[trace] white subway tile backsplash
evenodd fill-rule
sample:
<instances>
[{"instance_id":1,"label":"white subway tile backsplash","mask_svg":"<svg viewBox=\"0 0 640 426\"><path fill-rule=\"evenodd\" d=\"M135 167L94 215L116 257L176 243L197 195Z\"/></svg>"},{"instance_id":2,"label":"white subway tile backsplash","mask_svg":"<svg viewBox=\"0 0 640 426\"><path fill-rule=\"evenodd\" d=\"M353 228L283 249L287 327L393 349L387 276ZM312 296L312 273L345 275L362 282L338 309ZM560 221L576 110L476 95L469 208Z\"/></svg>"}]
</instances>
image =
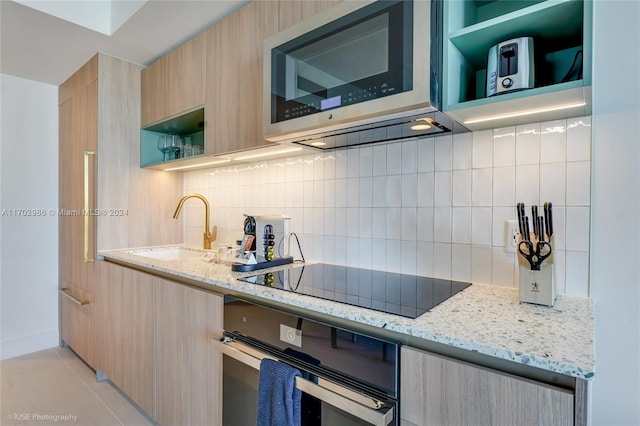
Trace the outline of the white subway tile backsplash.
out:
<instances>
[{"instance_id":1,"label":"white subway tile backsplash","mask_svg":"<svg viewBox=\"0 0 640 426\"><path fill-rule=\"evenodd\" d=\"M515 166L515 127L508 127L506 128L495 129L493 135L493 167L500 167Z\"/></svg>"},{"instance_id":2,"label":"white subway tile backsplash","mask_svg":"<svg viewBox=\"0 0 640 426\"><path fill-rule=\"evenodd\" d=\"M438 278L447 279L451 279L452 257L451 248L451 244L444 244L434 243L434 276Z\"/></svg>"},{"instance_id":3,"label":"white subway tile backsplash","mask_svg":"<svg viewBox=\"0 0 640 426\"><path fill-rule=\"evenodd\" d=\"M430 207L434 205L434 190L435 192L434 174L432 171L427 173L419 173L417 177L417 205L420 207Z\"/></svg>"},{"instance_id":4,"label":"white subway tile backsplash","mask_svg":"<svg viewBox=\"0 0 640 426\"><path fill-rule=\"evenodd\" d=\"M417 248L416 271L417 275L424 276L433 276L434 274L433 270L434 256L434 244L431 242L423 242L419 241L417 244Z\"/></svg>"},{"instance_id":5,"label":"white subway tile backsplash","mask_svg":"<svg viewBox=\"0 0 640 426\"><path fill-rule=\"evenodd\" d=\"M471 207L453 207L452 212L452 243L459 244L471 244Z\"/></svg>"},{"instance_id":6,"label":"white subway tile backsplash","mask_svg":"<svg viewBox=\"0 0 640 426\"><path fill-rule=\"evenodd\" d=\"M387 181L386 176L374 176L372 179L372 207L386 207L387 203L386 198L386 193Z\"/></svg>"},{"instance_id":7,"label":"white subway tile backsplash","mask_svg":"<svg viewBox=\"0 0 640 426\"><path fill-rule=\"evenodd\" d=\"M386 203L387 207L401 207L402 203L402 175L391 175L387 176L386 183Z\"/></svg>"},{"instance_id":8,"label":"white subway tile backsplash","mask_svg":"<svg viewBox=\"0 0 640 426\"><path fill-rule=\"evenodd\" d=\"M466 170L471 169L472 157L472 153L473 133L467 133L457 134L453 136L453 170Z\"/></svg>"},{"instance_id":9,"label":"white subway tile backsplash","mask_svg":"<svg viewBox=\"0 0 640 426\"><path fill-rule=\"evenodd\" d=\"M578 162L569 162L566 164L567 170L567 179L566 206L588 206L590 203L590 173L591 165L589 161L582 161Z\"/></svg>"},{"instance_id":10,"label":"white subway tile backsplash","mask_svg":"<svg viewBox=\"0 0 640 426\"><path fill-rule=\"evenodd\" d=\"M372 150L372 176L386 176L387 172L387 149L386 145L375 145Z\"/></svg>"},{"instance_id":11,"label":"white subway tile backsplash","mask_svg":"<svg viewBox=\"0 0 640 426\"><path fill-rule=\"evenodd\" d=\"M554 121L544 122L540 124L540 163L562 163L566 162L566 120L558 120Z\"/></svg>"},{"instance_id":12,"label":"white subway tile backsplash","mask_svg":"<svg viewBox=\"0 0 640 426\"><path fill-rule=\"evenodd\" d=\"M526 165L516 166L516 189L515 202L523 202L528 206L541 204L539 196L540 194L540 176L539 178L540 166L537 164L533 165Z\"/></svg>"},{"instance_id":13,"label":"white subway tile backsplash","mask_svg":"<svg viewBox=\"0 0 640 426\"><path fill-rule=\"evenodd\" d=\"M406 208L401 208L401 240L406 241L415 241L417 238L417 209L414 207L410 207Z\"/></svg>"},{"instance_id":14,"label":"white subway tile backsplash","mask_svg":"<svg viewBox=\"0 0 640 426\"><path fill-rule=\"evenodd\" d=\"M372 238L382 239L386 238L386 232L387 208L381 208L374 207L372 210Z\"/></svg>"},{"instance_id":15,"label":"white subway tile backsplash","mask_svg":"<svg viewBox=\"0 0 640 426\"><path fill-rule=\"evenodd\" d=\"M185 172L184 191L204 194L214 207L210 217L219 230L216 244L234 242L242 233L243 214L288 214L291 218L291 231L298 233L306 259L343 265L501 285L518 286L518 257L504 251L505 220L516 218L515 202L525 202L529 216L531 204L554 203L554 265L559 293L588 296L588 282L591 146L590 141L591 117L584 117L455 135L451 134L344 149L203 171ZM185 244L200 245L203 208L187 205L183 216L185 223ZM294 244L294 255L300 257Z\"/></svg>"},{"instance_id":16,"label":"white subway tile backsplash","mask_svg":"<svg viewBox=\"0 0 640 426\"><path fill-rule=\"evenodd\" d=\"M589 254L585 252L566 251L566 294L576 296L589 297Z\"/></svg>"},{"instance_id":17,"label":"white subway tile backsplash","mask_svg":"<svg viewBox=\"0 0 640 426\"><path fill-rule=\"evenodd\" d=\"M590 207L566 207L566 251L580 251L587 252L589 249L589 217Z\"/></svg>"},{"instance_id":18,"label":"white subway tile backsplash","mask_svg":"<svg viewBox=\"0 0 640 426\"><path fill-rule=\"evenodd\" d=\"M435 171L448 171L452 170L453 152L453 139L452 135L448 134L449 135L437 136L434 139Z\"/></svg>"},{"instance_id":19,"label":"white subway tile backsplash","mask_svg":"<svg viewBox=\"0 0 640 426\"><path fill-rule=\"evenodd\" d=\"M402 207L417 207L418 189L418 176L415 172L410 174L403 174L402 177L401 203Z\"/></svg>"},{"instance_id":20,"label":"white subway tile backsplash","mask_svg":"<svg viewBox=\"0 0 640 426\"><path fill-rule=\"evenodd\" d=\"M538 165L540 161L540 123L535 124L516 126L516 165Z\"/></svg>"},{"instance_id":21,"label":"white subway tile backsplash","mask_svg":"<svg viewBox=\"0 0 640 426\"><path fill-rule=\"evenodd\" d=\"M494 207L492 211L492 246L504 248L505 246L504 238L505 232L505 221L512 219L516 219L516 214L515 207Z\"/></svg>"},{"instance_id":22,"label":"white subway tile backsplash","mask_svg":"<svg viewBox=\"0 0 640 426\"><path fill-rule=\"evenodd\" d=\"M434 207L434 242L443 243L451 243L451 225L452 213L451 215L452 207Z\"/></svg>"},{"instance_id":23,"label":"white subway tile backsplash","mask_svg":"<svg viewBox=\"0 0 640 426\"><path fill-rule=\"evenodd\" d=\"M560 206L564 206L566 202L566 163L555 163L551 164L540 164L540 200L545 201L550 201L555 205Z\"/></svg>"},{"instance_id":24,"label":"white subway tile backsplash","mask_svg":"<svg viewBox=\"0 0 640 426\"><path fill-rule=\"evenodd\" d=\"M494 247L492 250L492 276L491 280L492 284L514 287L516 286L515 281L515 254L511 253L506 253L502 248Z\"/></svg>"},{"instance_id":25,"label":"white subway tile backsplash","mask_svg":"<svg viewBox=\"0 0 640 426\"><path fill-rule=\"evenodd\" d=\"M400 239L401 233L401 208L392 207L394 208L387 208L386 221L386 239Z\"/></svg>"},{"instance_id":26,"label":"white subway tile backsplash","mask_svg":"<svg viewBox=\"0 0 640 426\"><path fill-rule=\"evenodd\" d=\"M455 207L460 207L471 206L472 183L471 176L471 172L470 168L465 170L457 170L453 171L452 180L453 178L452 187L452 205Z\"/></svg>"},{"instance_id":27,"label":"white subway tile backsplash","mask_svg":"<svg viewBox=\"0 0 640 426\"><path fill-rule=\"evenodd\" d=\"M359 184L359 192L360 190L359 199L359 203L360 207L373 207L373 177L361 177Z\"/></svg>"},{"instance_id":28,"label":"white subway tile backsplash","mask_svg":"<svg viewBox=\"0 0 640 426\"><path fill-rule=\"evenodd\" d=\"M369 146L365 147L359 148L360 154L360 164L359 177L369 177L373 175L373 148Z\"/></svg>"},{"instance_id":29,"label":"white subway tile backsplash","mask_svg":"<svg viewBox=\"0 0 640 426\"><path fill-rule=\"evenodd\" d=\"M434 211L433 207L429 207L425 208L417 208L417 241L434 242Z\"/></svg>"},{"instance_id":30,"label":"white subway tile backsplash","mask_svg":"<svg viewBox=\"0 0 640 426\"><path fill-rule=\"evenodd\" d=\"M568 119L567 122L567 134L566 138L567 148L567 162L580 161L590 161L591 157L591 117L580 117L582 118Z\"/></svg>"},{"instance_id":31,"label":"white subway tile backsplash","mask_svg":"<svg viewBox=\"0 0 640 426\"><path fill-rule=\"evenodd\" d=\"M418 170L418 173L433 172L435 169L435 156L434 139L435 138L431 137L424 138L418 139L417 146L417 154L418 162L417 166Z\"/></svg>"},{"instance_id":32,"label":"white subway tile backsplash","mask_svg":"<svg viewBox=\"0 0 640 426\"><path fill-rule=\"evenodd\" d=\"M484 131L473 132L472 161L472 167L473 169L493 167L493 130L484 130Z\"/></svg>"},{"instance_id":33,"label":"white subway tile backsplash","mask_svg":"<svg viewBox=\"0 0 640 426\"><path fill-rule=\"evenodd\" d=\"M471 280L471 245L466 245L452 244L452 257L451 278L454 280L467 282Z\"/></svg>"},{"instance_id":34,"label":"white subway tile backsplash","mask_svg":"<svg viewBox=\"0 0 640 426\"><path fill-rule=\"evenodd\" d=\"M491 284L492 274L492 248L487 246L472 245L471 252L471 280L478 283Z\"/></svg>"},{"instance_id":35,"label":"white subway tile backsplash","mask_svg":"<svg viewBox=\"0 0 640 426\"><path fill-rule=\"evenodd\" d=\"M483 168L481 169L476 169L472 170L472 206L483 206L488 207L493 205L493 168Z\"/></svg>"},{"instance_id":36,"label":"white subway tile backsplash","mask_svg":"<svg viewBox=\"0 0 640 426\"><path fill-rule=\"evenodd\" d=\"M435 172L434 177L434 206L452 206L452 171L444 171L442 172Z\"/></svg>"},{"instance_id":37,"label":"white subway tile backsplash","mask_svg":"<svg viewBox=\"0 0 640 426\"><path fill-rule=\"evenodd\" d=\"M387 149L386 157L387 161L387 175L394 175L402 173L402 156L401 145L398 143L394 143L386 145Z\"/></svg>"},{"instance_id":38,"label":"white subway tile backsplash","mask_svg":"<svg viewBox=\"0 0 640 426\"><path fill-rule=\"evenodd\" d=\"M493 206L515 206L515 167L501 167L499 168L494 168L493 177Z\"/></svg>"},{"instance_id":39,"label":"white subway tile backsplash","mask_svg":"<svg viewBox=\"0 0 640 426\"><path fill-rule=\"evenodd\" d=\"M493 222L492 215L492 207L472 207L472 245L491 246L492 240L492 226Z\"/></svg>"},{"instance_id":40,"label":"white subway tile backsplash","mask_svg":"<svg viewBox=\"0 0 640 426\"><path fill-rule=\"evenodd\" d=\"M401 146L402 164L401 163L402 174L412 174L417 173L417 139L412 140L404 141Z\"/></svg>"}]
</instances>

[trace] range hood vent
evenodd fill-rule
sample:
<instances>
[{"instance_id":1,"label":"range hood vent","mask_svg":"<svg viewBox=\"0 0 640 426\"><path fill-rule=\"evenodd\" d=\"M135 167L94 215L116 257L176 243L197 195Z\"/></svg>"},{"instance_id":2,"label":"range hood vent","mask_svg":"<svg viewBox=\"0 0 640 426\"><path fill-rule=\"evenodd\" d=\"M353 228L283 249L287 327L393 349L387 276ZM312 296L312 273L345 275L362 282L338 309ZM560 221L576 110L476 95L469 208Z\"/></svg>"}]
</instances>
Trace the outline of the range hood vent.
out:
<instances>
[{"instance_id":1,"label":"range hood vent","mask_svg":"<svg viewBox=\"0 0 640 426\"><path fill-rule=\"evenodd\" d=\"M330 131L324 131L302 137L281 141L283 143L292 143L322 150L351 147L375 143L388 142L420 137L433 136L449 133L462 133L470 131L443 113L436 111L419 114L412 114L362 125Z\"/></svg>"}]
</instances>

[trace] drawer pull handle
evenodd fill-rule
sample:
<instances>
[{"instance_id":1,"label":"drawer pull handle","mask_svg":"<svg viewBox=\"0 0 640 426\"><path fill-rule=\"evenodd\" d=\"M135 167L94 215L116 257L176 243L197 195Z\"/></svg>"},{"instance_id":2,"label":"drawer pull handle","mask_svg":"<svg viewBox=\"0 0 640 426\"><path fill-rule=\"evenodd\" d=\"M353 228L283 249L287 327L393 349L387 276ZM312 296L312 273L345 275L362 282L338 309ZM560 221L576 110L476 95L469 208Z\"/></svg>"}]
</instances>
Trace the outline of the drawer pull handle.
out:
<instances>
[{"instance_id":1,"label":"drawer pull handle","mask_svg":"<svg viewBox=\"0 0 640 426\"><path fill-rule=\"evenodd\" d=\"M78 299L73 296L68 292L68 288L63 288L59 290L60 295L61 294L70 300L70 301L79 306L84 306L89 304L91 302L87 301L82 301Z\"/></svg>"}]
</instances>

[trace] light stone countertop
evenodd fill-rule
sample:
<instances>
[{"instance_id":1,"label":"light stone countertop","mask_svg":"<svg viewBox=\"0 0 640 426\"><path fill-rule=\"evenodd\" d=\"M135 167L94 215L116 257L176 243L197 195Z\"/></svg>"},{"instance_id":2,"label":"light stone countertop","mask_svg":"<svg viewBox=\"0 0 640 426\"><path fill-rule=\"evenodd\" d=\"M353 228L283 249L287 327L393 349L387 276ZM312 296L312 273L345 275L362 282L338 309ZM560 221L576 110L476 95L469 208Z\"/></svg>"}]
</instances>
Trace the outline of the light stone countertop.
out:
<instances>
[{"instance_id":1,"label":"light stone countertop","mask_svg":"<svg viewBox=\"0 0 640 426\"><path fill-rule=\"evenodd\" d=\"M98 253L106 259L151 271L156 271L166 276L197 281L211 287L211 291L222 293L230 292L246 294L268 301L280 303L430 341L563 375L583 379L592 379L595 371L594 350L594 307L592 299L566 296L559 296L553 308L520 303L517 288L478 284L474 284L417 318L412 319L294 293L238 281L238 277L256 274L232 272L229 266L206 262L201 258L202 250L183 247L183 251L193 251L193 257L176 260L161 260L139 255L181 246L159 247L105 251Z\"/></svg>"}]
</instances>

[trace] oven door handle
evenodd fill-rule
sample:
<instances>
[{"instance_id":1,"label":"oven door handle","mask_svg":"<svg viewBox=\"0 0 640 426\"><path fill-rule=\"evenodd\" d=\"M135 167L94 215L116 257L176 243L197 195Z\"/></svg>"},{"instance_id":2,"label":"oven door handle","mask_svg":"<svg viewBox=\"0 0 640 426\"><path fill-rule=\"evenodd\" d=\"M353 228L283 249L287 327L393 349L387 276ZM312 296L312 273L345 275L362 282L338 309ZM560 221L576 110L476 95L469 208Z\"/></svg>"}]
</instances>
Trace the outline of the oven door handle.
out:
<instances>
[{"instance_id":1,"label":"oven door handle","mask_svg":"<svg viewBox=\"0 0 640 426\"><path fill-rule=\"evenodd\" d=\"M379 410L384 404L374 399L366 397L340 385L318 378L318 384L297 376L296 381L296 388L301 391L370 423L379 426L387 426L394 420L394 407L385 412ZM241 343L232 341L224 342L213 338L212 343L220 352L242 363L260 371L260 364L262 359L272 359L278 361L278 359Z\"/></svg>"}]
</instances>

